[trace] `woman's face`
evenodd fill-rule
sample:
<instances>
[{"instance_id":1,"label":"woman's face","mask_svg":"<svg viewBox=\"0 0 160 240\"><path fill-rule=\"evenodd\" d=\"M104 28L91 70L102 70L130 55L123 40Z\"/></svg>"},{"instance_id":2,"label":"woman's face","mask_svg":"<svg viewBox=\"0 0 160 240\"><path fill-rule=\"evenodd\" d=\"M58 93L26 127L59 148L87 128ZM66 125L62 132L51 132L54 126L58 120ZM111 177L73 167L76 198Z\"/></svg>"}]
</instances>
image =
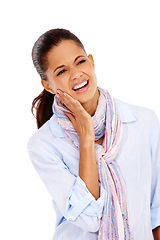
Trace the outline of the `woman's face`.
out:
<instances>
[{"instance_id":1,"label":"woman's face","mask_svg":"<svg viewBox=\"0 0 160 240\"><path fill-rule=\"evenodd\" d=\"M91 55L87 56L83 49L78 46L74 41L70 40L63 40L58 46L54 47L50 51L47 55L48 64L48 68L46 72L47 77L48 81L42 80L42 84L45 88L47 90L51 92L56 94L57 90L59 89L70 94L73 98L79 100L82 104L91 100L96 96L98 96L97 81L95 73L94 65L94 61Z\"/></svg>"}]
</instances>

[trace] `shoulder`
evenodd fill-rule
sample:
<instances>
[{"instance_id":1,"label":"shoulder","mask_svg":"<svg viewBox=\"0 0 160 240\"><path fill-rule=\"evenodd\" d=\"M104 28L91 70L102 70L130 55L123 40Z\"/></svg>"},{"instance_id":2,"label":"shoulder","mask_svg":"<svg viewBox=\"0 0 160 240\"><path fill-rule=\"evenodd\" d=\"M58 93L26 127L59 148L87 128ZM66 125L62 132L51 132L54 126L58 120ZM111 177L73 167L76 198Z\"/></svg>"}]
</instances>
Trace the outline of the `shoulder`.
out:
<instances>
[{"instance_id":1,"label":"shoulder","mask_svg":"<svg viewBox=\"0 0 160 240\"><path fill-rule=\"evenodd\" d=\"M139 106L132 104L126 103L117 99L115 99L115 101L118 107L122 118L122 122L126 123L131 122L136 122L140 124L154 125L153 124L156 118L157 120L158 118L155 112L151 109L145 107Z\"/></svg>"},{"instance_id":2,"label":"shoulder","mask_svg":"<svg viewBox=\"0 0 160 240\"><path fill-rule=\"evenodd\" d=\"M57 163L57 161L62 163L62 162L66 164L64 159L67 159L69 163L72 156L73 158L77 157L77 149L74 148L66 139L63 132L61 127L59 124L55 115L53 115L45 124L32 135L28 142L27 147L28 152L32 162L36 162L38 165L41 161L42 162Z\"/></svg>"},{"instance_id":3,"label":"shoulder","mask_svg":"<svg viewBox=\"0 0 160 240\"><path fill-rule=\"evenodd\" d=\"M32 135L28 142L27 146L29 151L33 149L36 150L40 150L42 151L47 149L47 151L50 149L56 149L57 144L58 146L59 139L64 138L64 135L62 130L57 120L55 115L53 115L49 120Z\"/></svg>"}]
</instances>

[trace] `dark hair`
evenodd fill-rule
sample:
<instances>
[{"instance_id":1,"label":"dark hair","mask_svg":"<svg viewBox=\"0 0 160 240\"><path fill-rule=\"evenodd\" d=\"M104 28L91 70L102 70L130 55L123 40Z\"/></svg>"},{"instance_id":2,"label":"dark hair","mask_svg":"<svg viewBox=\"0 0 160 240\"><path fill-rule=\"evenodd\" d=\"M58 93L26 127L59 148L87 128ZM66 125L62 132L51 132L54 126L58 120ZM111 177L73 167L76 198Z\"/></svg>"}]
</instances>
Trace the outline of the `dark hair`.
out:
<instances>
[{"instance_id":1,"label":"dark hair","mask_svg":"<svg viewBox=\"0 0 160 240\"><path fill-rule=\"evenodd\" d=\"M47 81L46 71L48 67L47 54L54 46L58 46L58 44L64 40L71 40L73 41L80 47L85 51L84 47L80 40L72 33L68 30L64 29L52 29L48 31L41 35L35 43L32 50L32 58L34 66L36 69L41 78ZM52 106L54 99L55 94L52 94L44 89L33 101L31 110L34 116L33 109L35 108L36 112L36 116L37 126L39 128L47 121L48 121L53 114L52 110Z\"/></svg>"}]
</instances>

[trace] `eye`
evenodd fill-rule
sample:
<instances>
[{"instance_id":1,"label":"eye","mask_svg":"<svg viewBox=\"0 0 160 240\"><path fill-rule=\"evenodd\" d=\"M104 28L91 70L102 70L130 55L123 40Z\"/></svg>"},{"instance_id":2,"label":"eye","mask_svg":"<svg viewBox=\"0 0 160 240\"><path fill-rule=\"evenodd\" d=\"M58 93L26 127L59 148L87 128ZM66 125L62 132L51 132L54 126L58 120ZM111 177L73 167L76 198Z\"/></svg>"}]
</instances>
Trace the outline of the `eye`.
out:
<instances>
[{"instance_id":1,"label":"eye","mask_svg":"<svg viewBox=\"0 0 160 240\"><path fill-rule=\"evenodd\" d=\"M67 71L64 69L60 71L57 75L58 76L64 73L65 72Z\"/></svg>"},{"instance_id":2,"label":"eye","mask_svg":"<svg viewBox=\"0 0 160 240\"><path fill-rule=\"evenodd\" d=\"M84 59L80 61L79 61L77 65L78 65L85 62L87 60Z\"/></svg>"}]
</instances>

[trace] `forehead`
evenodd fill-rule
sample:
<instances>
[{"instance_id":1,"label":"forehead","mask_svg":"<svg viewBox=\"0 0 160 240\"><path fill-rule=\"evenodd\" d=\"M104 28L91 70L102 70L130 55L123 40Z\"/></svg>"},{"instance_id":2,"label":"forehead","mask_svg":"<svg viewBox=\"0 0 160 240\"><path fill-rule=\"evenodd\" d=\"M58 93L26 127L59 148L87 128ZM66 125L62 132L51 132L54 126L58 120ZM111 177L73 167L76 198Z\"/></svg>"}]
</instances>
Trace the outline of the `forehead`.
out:
<instances>
[{"instance_id":1,"label":"forehead","mask_svg":"<svg viewBox=\"0 0 160 240\"><path fill-rule=\"evenodd\" d=\"M86 57L86 54L83 49L79 46L74 41L70 40L64 40L57 45L59 46L54 46L49 52L47 55L47 58L49 67L56 67L58 65L66 64L70 62L75 60L75 58L79 55L85 55Z\"/></svg>"}]
</instances>

